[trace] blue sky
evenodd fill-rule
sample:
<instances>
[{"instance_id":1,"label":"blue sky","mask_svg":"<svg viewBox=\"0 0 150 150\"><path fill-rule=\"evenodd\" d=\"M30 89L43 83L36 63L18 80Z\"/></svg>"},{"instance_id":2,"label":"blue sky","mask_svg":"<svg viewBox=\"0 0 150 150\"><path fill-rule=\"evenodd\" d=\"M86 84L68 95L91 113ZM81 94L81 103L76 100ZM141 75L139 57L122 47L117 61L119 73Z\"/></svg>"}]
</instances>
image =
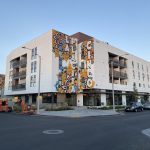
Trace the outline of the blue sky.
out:
<instances>
[{"instance_id":1,"label":"blue sky","mask_svg":"<svg viewBox=\"0 0 150 150\"><path fill-rule=\"evenodd\" d=\"M150 0L59 0L61 1L55 0L1 0L0 3L0 73L5 73L6 62L6 58L9 53L14 49L24 43L28 41L53 28L63 32L67 34L72 34L80 31L95 37L100 40L109 42L112 45L149 61L150 61Z\"/></svg>"}]
</instances>

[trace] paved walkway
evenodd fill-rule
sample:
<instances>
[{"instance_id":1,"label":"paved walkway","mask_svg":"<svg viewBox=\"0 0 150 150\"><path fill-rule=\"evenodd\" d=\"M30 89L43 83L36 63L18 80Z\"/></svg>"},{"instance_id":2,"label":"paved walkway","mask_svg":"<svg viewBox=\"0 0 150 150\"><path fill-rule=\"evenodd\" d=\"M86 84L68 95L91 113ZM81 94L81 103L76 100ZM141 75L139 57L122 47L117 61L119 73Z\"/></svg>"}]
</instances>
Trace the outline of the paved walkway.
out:
<instances>
[{"instance_id":1,"label":"paved walkway","mask_svg":"<svg viewBox=\"0 0 150 150\"><path fill-rule=\"evenodd\" d=\"M58 111L46 111L43 109L40 110L40 115L55 116L65 117L76 118L82 117L95 116L100 116L113 115L117 115L120 113L116 112L112 111L114 110L102 110L96 109L98 110L92 109L88 109L85 107L74 107L74 110L70 110Z\"/></svg>"}]
</instances>

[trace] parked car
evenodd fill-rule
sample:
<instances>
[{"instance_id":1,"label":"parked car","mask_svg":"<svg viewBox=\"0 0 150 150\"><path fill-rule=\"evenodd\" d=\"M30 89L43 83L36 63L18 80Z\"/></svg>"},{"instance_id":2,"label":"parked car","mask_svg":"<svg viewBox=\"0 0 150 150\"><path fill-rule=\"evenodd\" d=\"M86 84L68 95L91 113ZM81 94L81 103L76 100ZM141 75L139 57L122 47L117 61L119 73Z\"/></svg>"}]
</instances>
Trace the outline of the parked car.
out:
<instances>
[{"instance_id":1,"label":"parked car","mask_svg":"<svg viewBox=\"0 0 150 150\"><path fill-rule=\"evenodd\" d=\"M143 106L144 109L150 109L150 102L146 102Z\"/></svg>"},{"instance_id":2,"label":"parked car","mask_svg":"<svg viewBox=\"0 0 150 150\"><path fill-rule=\"evenodd\" d=\"M125 109L125 111L133 111L134 112L143 111L143 105L139 102L131 102Z\"/></svg>"}]
</instances>

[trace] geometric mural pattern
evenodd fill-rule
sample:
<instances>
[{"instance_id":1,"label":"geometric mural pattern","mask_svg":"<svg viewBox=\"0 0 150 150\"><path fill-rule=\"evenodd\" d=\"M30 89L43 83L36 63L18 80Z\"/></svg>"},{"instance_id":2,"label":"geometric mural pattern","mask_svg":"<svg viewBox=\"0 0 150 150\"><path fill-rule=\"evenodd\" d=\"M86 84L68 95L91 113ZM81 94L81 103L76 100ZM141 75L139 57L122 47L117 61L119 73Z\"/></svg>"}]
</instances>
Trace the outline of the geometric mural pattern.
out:
<instances>
[{"instance_id":1,"label":"geometric mural pattern","mask_svg":"<svg viewBox=\"0 0 150 150\"><path fill-rule=\"evenodd\" d=\"M78 39L74 38L71 37L63 33L59 32L55 30L52 30L52 42L53 52L56 58L58 58L59 68L58 79L55 85L56 90L61 93L73 93L82 92L83 89L87 89L95 87L94 86L93 74L94 72L94 52L93 41L85 41L81 43L78 44Z\"/></svg>"}]
</instances>

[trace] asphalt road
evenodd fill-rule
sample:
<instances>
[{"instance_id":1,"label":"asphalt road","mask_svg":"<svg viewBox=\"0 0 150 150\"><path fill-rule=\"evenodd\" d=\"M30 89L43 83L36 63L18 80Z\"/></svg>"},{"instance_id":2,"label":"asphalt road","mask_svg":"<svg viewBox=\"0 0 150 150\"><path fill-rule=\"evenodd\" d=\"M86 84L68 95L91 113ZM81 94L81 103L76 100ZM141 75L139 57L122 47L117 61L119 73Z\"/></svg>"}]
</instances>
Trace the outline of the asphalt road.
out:
<instances>
[{"instance_id":1,"label":"asphalt road","mask_svg":"<svg viewBox=\"0 0 150 150\"><path fill-rule=\"evenodd\" d=\"M150 150L150 138L140 132L145 129L150 128L150 111L144 111L146 112L131 113L127 113L124 115L110 116L106 116L78 118L61 118L57 117L35 116L30 116L18 115L14 114L0 113L0 150ZM54 129L64 130L64 133L55 135L49 135L41 133L45 130L49 130Z\"/></svg>"}]
</instances>

